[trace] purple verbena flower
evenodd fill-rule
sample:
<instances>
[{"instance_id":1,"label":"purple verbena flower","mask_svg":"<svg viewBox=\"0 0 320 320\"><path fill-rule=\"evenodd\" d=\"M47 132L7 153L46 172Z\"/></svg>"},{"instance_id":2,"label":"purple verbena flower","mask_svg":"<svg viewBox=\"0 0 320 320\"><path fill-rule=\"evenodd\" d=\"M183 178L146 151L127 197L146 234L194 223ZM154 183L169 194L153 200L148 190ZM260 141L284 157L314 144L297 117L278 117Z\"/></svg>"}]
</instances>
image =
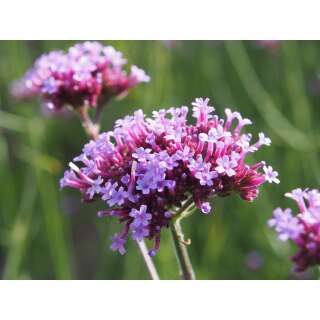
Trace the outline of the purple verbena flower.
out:
<instances>
[{"instance_id":1,"label":"purple verbena flower","mask_svg":"<svg viewBox=\"0 0 320 320\"><path fill-rule=\"evenodd\" d=\"M244 200L253 201L258 195L259 186L270 180L276 182L276 172L261 172L265 162L250 165L244 162L248 154L257 150L265 144L269 144L269 139L260 134L258 142L250 144L252 135L241 132L244 126L252 122L242 117L239 113L226 109L226 121L214 114L214 108L209 105L209 99L198 98L193 104L193 115L196 119L195 124L188 123L188 107L154 110L152 118L146 118L141 110L116 122L114 130L100 135L96 141L91 141L84 146L82 154L78 157L80 168L72 163L61 182L61 188L66 186L79 189L85 202L100 198L110 206L109 210L101 211L98 215L116 217L125 226L120 236L115 238L113 248L121 248L131 232L131 238L139 241L145 238L155 241L149 253L153 255L158 251L160 244L161 230L169 226L171 220L188 199L192 199L195 205L205 214L209 214L211 210L209 202L213 196L225 196L237 192ZM117 64L121 62L118 55Z\"/></svg>"},{"instance_id":2,"label":"purple verbena flower","mask_svg":"<svg viewBox=\"0 0 320 320\"><path fill-rule=\"evenodd\" d=\"M206 99L200 98L196 98L194 102L192 103L193 107L193 117L197 119L197 124L206 124L209 119L212 118L211 112L212 113L215 109L215 108L207 104L209 103L209 98L204 98Z\"/></svg>"},{"instance_id":3,"label":"purple verbena flower","mask_svg":"<svg viewBox=\"0 0 320 320\"><path fill-rule=\"evenodd\" d=\"M291 209L286 208L288 209L282 210L281 208L277 208L273 213L274 217L268 221L268 225L271 227L275 228L275 229L279 234L279 239L283 241L288 241L286 240L291 239L293 240L298 237L302 230L302 227L297 218L292 215L292 213Z\"/></svg>"},{"instance_id":4,"label":"purple verbena flower","mask_svg":"<svg viewBox=\"0 0 320 320\"><path fill-rule=\"evenodd\" d=\"M213 179L214 179L218 177L218 172L214 171L210 171L211 164L209 163L210 164L206 164L202 170L195 173L195 177L199 180L200 185L205 186L212 186L213 184Z\"/></svg>"},{"instance_id":5,"label":"purple verbena flower","mask_svg":"<svg viewBox=\"0 0 320 320\"><path fill-rule=\"evenodd\" d=\"M143 162L147 161L150 157L150 153L152 150L148 148L146 149L142 147L140 147L131 155L138 160L138 161Z\"/></svg>"},{"instance_id":6,"label":"purple verbena flower","mask_svg":"<svg viewBox=\"0 0 320 320\"><path fill-rule=\"evenodd\" d=\"M96 193L98 195L101 191L101 185L103 182L103 180L99 175L98 178L94 180L92 184L87 190L87 194L88 194L91 200Z\"/></svg>"},{"instance_id":7,"label":"purple verbena flower","mask_svg":"<svg viewBox=\"0 0 320 320\"><path fill-rule=\"evenodd\" d=\"M110 193L110 199L106 201L110 207L116 205L120 206L124 204L125 200L127 197L127 192L123 189L125 188L121 186L118 190L114 188Z\"/></svg>"},{"instance_id":8,"label":"purple verbena flower","mask_svg":"<svg viewBox=\"0 0 320 320\"><path fill-rule=\"evenodd\" d=\"M90 41L74 45L65 52L61 51L54 51L43 55L35 61L34 65L25 75L22 79L14 84L12 91L15 96L19 98L27 98L37 96L41 99L43 103L50 112L58 112L65 107L68 106L76 109L85 106L89 106L95 108L101 106L112 98L118 96L122 96L132 88L136 87L140 83L150 81L150 77L141 69L133 65L129 74L123 69L126 62L121 52L116 51L112 46L104 46L98 42L88 42Z\"/></svg>"},{"instance_id":9,"label":"purple verbena flower","mask_svg":"<svg viewBox=\"0 0 320 320\"><path fill-rule=\"evenodd\" d=\"M116 234L112 237L112 241L111 248L113 251L119 251L122 255L126 253L126 249L125 249L124 245L126 241L126 240L119 235L117 234Z\"/></svg>"},{"instance_id":10,"label":"purple verbena flower","mask_svg":"<svg viewBox=\"0 0 320 320\"><path fill-rule=\"evenodd\" d=\"M265 173L265 177L268 182L271 183L275 182L273 183L279 184L280 182L280 180L276 177L278 176L278 172L272 170L274 169L270 166L264 166L263 169Z\"/></svg>"},{"instance_id":11,"label":"purple verbena flower","mask_svg":"<svg viewBox=\"0 0 320 320\"><path fill-rule=\"evenodd\" d=\"M259 140L258 142L259 146L263 145L267 145L267 146L271 145L271 139L267 137L266 137L264 133L259 133Z\"/></svg>"},{"instance_id":12,"label":"purple verbena flower","mask_svg":"<svg viewBox=\"0 0 320 320\"><path fill-rule=\"evenodd\" d=\"M118 185L118 183L117 182L113 183L109 181L107 181L104 186L100 190L100 192L102 195L101 199L105 201L109 200L111 197L111 193L115 191L112 190L115 190Z\"/></svg>"},{"instance_id":13,"label":"purple verbena flower","mask_svg":"<svg viewBox=\"0 0 320 320\"><path fill-rule=\"evenodd\" d=\"M236 174L236 171L233 169L238 166L238 164L236 160L232 159L230 159L230 157L226 155L225 155L222 157L217 159L216 163L219 165L214 169L220 174L226 173L229 177L230 177Z\"/></svg>"},{"instance_id":14,"label":"purple verbena flower","mask_svg":"<svg viewBox=\"0 0 320 320\"><path fill-rule=\"evenodd\" d=\"M148 237L150 232L148 228L142 225L139 225L137 226L133 224L131 224L132 234L132 238L133 240L142 241L144 238Z\"/></svg>"},{"instance_id":15,"label":"purple verbena flower","mask_svg":"<svg viewBox=\"0 0 320 320\"><path fill-rule=\"evenodd\" d=\"M204 202L201 204L201 208L200 208L203 213L205 214L209 214L211 211L211 207L209 202Z\"/></svg>"},{"instance_id":16,"label":"purple verbena flower","mask_svg":"<svg viewBox=\"0 0 320 320\"><path fill-rule=\"evenodd\" d=\"M147 208L147 206L146 205L142 205L139 210L135 209L132 209L129 214L129 216L134 218L134 220L132 223L132 225L136 226L136 227L141 225L143 226L147 226L152 218L152 216L150 213L146 212Z\"/></svg>"},{"instance_id":17,"label":"purple verbena flower","mask_svg":"<svg viewBox=\"0 0 320 320\"><path fill-rule=\"evenodd\" d=\"M293 199L297 204L300 212L296 216L292 215L291 209L287 209L283 210L279 208L275 209L273 214L273 218L268 221L269 226L275 229L279 233L279 237L282 241L291 240L295 243L298 248L297 253L291 258L295 263L295 270L300 272L305 270L309 267L315 265L320 265L320 192L317 190L303 190L299 188L285 194L288 197Z\"/></svg>"}]
</instances>

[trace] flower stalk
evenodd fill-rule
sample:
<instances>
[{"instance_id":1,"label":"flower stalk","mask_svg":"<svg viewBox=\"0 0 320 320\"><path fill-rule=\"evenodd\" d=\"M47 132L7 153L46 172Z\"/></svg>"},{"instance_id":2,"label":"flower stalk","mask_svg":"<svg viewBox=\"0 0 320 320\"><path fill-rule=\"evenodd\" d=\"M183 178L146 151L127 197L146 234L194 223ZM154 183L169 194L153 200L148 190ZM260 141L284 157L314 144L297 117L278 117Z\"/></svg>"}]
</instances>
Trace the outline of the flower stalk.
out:
<instances>
[{"instance_id":1,"label":"flower stalk","mask_svg":"<svg viewBox=\"0 0 320 320\"><path fill-rule=\"evenodd\" d=\"M158 273L152 259L149 254L144 240L140 240L142 241L136 241L137 244L144 261L149 273L151 279L154 280L160 280Z\"/></svg>"},{"instance_id":2,"label":"flower stalk","mask_svg":"<svg viewBox=\"0 0 320 320\"><path fill-rule=\"evenodd\" d=\"M192 264L188 253L187 246L191 244L191 240L189 239L185 240L181 225L181 220L186 217L192 214L194 210L195 206L191 197L182 207L176 214L170 225L170 228L178 262L180 267L181 277L185 280L194 280L196 279Z\"/></svg>"},{"instance_id":3,"label":"flower stalk","mask_svg":"<svg viewBox=\"0 0 320 320\"><path fill-rule=\"evenodd\" d=\"M84 106L80 108L79 107L78 111L82 125L85 131L89 138L94 139L92 140L97 140L99 133L100 129L100 125L99 122L97 122L93 123L88 113L88 107Z\"/></svg>"}]
</instances>

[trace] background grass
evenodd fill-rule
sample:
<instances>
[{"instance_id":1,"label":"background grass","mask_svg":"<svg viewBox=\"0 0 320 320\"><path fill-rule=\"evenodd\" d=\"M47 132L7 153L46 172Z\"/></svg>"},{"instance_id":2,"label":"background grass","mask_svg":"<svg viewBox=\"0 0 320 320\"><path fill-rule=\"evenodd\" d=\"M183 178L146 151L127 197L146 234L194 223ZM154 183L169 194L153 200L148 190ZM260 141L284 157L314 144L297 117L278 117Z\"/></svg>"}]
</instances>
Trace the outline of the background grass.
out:
<instances>
[{"instance_id":1,"label":"background grass","mask_svg":"<svg viewBox=\"0 0 320 320\"><path fill-rule=\"evenodd\" d=\"M250 129L254 134L262 131L272 138L274 146L260 150L255 156L257 160L265 160L280 172L281 185L263 185L260 196L254 203L243 202L238 196L214 199L214 214L210 216L195 214L184 222L185 235L192 239L190 253L198 279L292 279L317 277L314 269L298 276L291 271L292 265L288 258L294 251L294 247L278 241L274 232L268 229L266 222L275 207L293 205L282 195L287 191L297 187L319 187L320 173L318 160L319 154L319 98L314 89L318 68L320 49L319 42L282 42L278 50L272 51L258 46L256 42L213 42L191 41L186 42L138 41L107 41L125 54L129 61L145 69L153 77L150 84L140 86L121 102L113 102L104 113L102 124L104 130L110 129L115 120L138 108L143 108L147 114L160 107L189 105L195 97L209 96L221 116L225 107L230 107L239 111L255 123ZM128 253L123 257L109 250L110 241L109 237L117 227L114 221L107 219L98 219L94 212L103 207L102 203L83 205L77 192L72 190L59 190L58 181L69 161L80 152L82 145L87 141L77 117L66 119L46 118L41 115L38 101L26 103L16 102L9 95L10 83L21 76L39 55L53 49L66 49L74 41L8 42L1 41L0 46L0 272L3 279L144 279L148 277L134 244L129 242ZM155 260L162 279L178 279L178 270L171 246L170 233L165 231L162 238L162 247Z\"/></svg>"}]
</instances>

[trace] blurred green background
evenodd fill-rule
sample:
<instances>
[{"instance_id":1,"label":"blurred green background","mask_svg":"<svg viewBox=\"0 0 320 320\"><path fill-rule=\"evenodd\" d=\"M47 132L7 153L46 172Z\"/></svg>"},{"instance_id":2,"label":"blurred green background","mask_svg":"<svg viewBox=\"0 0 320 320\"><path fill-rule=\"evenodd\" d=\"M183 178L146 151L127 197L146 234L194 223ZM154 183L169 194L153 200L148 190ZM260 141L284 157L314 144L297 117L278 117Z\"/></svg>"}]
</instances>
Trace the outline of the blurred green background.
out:
<instances>
[{"instance_id":1,"label":"blurred green background","mask_svg":"<svg viewBox=\"0 0 320 320\"><path fill-rule=\"evenodd\" d=\"M190 253L198 279L305 279L317 277L315 269L299 275L292 273L292 265L288 258L294 251L294 246L278 241L274 232L268 229L266 222L276 206L286 207L294 204L282 194L296 187L319 187L320 171L318 160L320 143L319 122L320 118L317 74L320 55L320 43L311 41L284 41L271 48L252 41L106 41L117 49L122 51L130 64L136 64L147 71L152 78L151 83L141 85L120 102L112 102L105 111L102 123L103 130L110 130L115 120L140 107L149 115L152 110L163 107L190 105L195 97L208 96L221 116L225 106L237 110L255 122L248 130L255 134L262 131L272 138L273 146L264 148L255 154L255 160L265 160L280 172L280 185L265 184L261 189L259 198L253 203L244 202L236 195L226 198L214 198L214 214L207 216L195 214L183 223L186 237L192 238ZM54 49L65 49L76 42L72 41L1 41L0 46L0 273L2 279L147 279L148 275L134 243L128 241L128 252L124 257L109 250L110 237L118 228L114 220L96 218L96 211L104 207L103 203L81 204L79 193L74 190L59 190L58 182L69 161L78 154L87 140L77 117L63 118L46 118L41 115L38 100L26 103L15 101L9 94L11 81L20 78L39 55ZM167 229L162 235L161 249L155 259L161 278L166 279L178 279L178 270L171 244L170 233Z\"/></svg>"}]
</instances>

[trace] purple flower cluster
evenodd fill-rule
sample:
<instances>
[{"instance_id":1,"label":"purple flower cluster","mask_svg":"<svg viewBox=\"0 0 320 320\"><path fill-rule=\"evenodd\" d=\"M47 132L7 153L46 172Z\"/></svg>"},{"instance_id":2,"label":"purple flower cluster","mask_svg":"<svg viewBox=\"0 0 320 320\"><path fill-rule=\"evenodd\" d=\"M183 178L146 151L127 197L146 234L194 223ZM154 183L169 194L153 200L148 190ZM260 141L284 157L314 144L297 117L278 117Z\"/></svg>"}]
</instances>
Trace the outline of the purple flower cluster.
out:
<instances>
[{"instance_id":1,"label":"purple flower cluster","mask_svg":"<svg viewBox=\"0 0 320 320\"><path fill-rule=\"evenodd\" d=\"M143 70L132 64L130 74L128 74L124 71L124 66L126 62L121 52L117 51L112 46L104 46L97 42L84 42L70 47L67 52L59 51L53 51L38 58L34 64L33 68L26 73L22 80L15 83L13 87L13 94L19 98L24 98L36 96L40 96L43 103L46 108L51 111L56 112L60 111L65 105L74 108L78 108L85 105L95 107L102 105L113 97L124 94L130 89L142 82L149 82L150 78Z\"/></svg>"},{"instance_id":2,"label":"purple flower cluster","mask_svg":"<svg viewBox=\"0 0 320 320\"><path fill-rule=\"evenodd\" d=\"M61 187L72 187L80 190L85 201L101 199L109 205L110 209L99 212L100 216L116 216L125 227L112 238L111 250L118 250L122 255L125 251L124 245L129 233L134 240L153 239L155 243L149 255L154 255L159 249L161 228L167 227L179 208L188 200L192 199L197 207L205 214L209 214L211 210L209 200L213 195L226 196L237 191L244 200L251 201L258 196L258 187L266 181L279 183L276 172L262 162L251 165L245 163L245 156L256 151L263 145L270 145L271 141L260 132L258 142L251 144L251 134L241 133L243 127L252 121L243 118L239 113L226 109L226 121L213 114L215 109L209 105L209 99L197 98L192 104L193 116L196 120L194 125L187 122L188 107L173 108L154 111L152 118L146 118L141 110L136 111L133 115L117 121L113 131L100 134L96 141L91 141L84 146L82 154L73 160L81 165L71 164L61 181Z\"/></svg>"},{"instance_id":3,"label":"purple flower cluster","mask_svg":"<svg viewBox=\"0 0 320 320\"><path fill-rule=\"evenodd\" d=\"M292 240L298 247L298 251L291 259L296 263L295 271L304 271L310 266L320 264L320 192L317 190L303 190L299 188L294 190L290 193L284 195L296 201L300 212L294 216L291 209L282 210L281 208L274 209L273 218L268 221L269 226L275 229L279 235L279 239L283 241Z\"/></svg>"}]
</instances>

